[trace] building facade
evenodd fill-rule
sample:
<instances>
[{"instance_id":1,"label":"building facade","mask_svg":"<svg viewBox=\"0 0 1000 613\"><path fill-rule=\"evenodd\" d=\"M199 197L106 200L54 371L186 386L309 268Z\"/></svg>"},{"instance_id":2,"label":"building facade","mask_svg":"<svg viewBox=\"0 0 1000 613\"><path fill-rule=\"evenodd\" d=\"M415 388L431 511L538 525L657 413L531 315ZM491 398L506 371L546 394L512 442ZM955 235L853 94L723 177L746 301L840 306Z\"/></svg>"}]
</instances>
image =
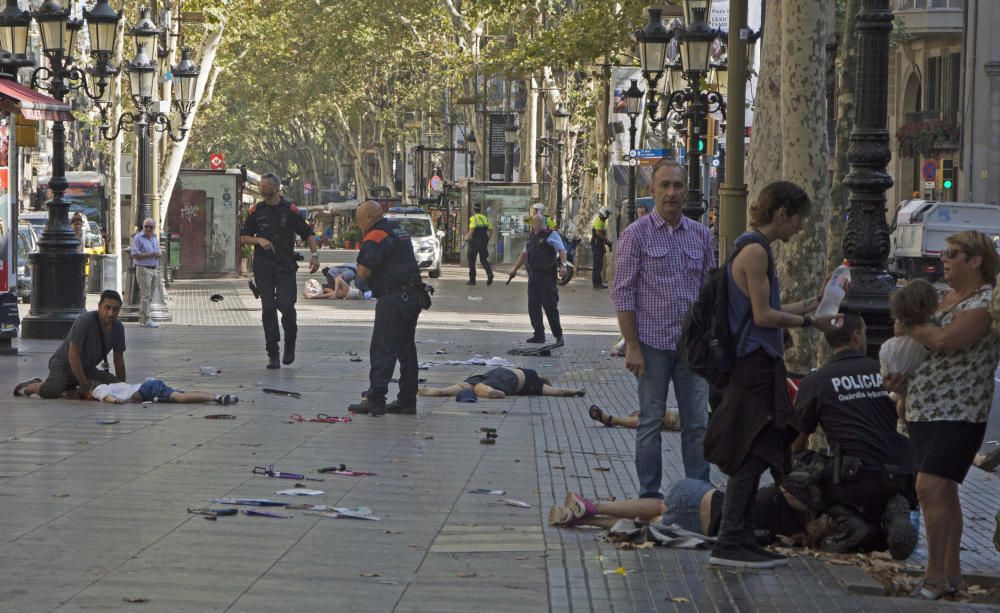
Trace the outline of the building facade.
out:
<instances>
[{"instance_id":1,"label":"building facade","mask_svg":"<svg viewBox=\"0 0 1000 613\"><path fill-rule=\"evenodd\" d=\"M890 59L889 128L893 156L889 169L896 185L886 194L890 219L901 201L915 197L962 201L1000 203L1000 37L1000 3L993 0L893 0L893 8L898 20Z\"/></svg>"}]
</instances>

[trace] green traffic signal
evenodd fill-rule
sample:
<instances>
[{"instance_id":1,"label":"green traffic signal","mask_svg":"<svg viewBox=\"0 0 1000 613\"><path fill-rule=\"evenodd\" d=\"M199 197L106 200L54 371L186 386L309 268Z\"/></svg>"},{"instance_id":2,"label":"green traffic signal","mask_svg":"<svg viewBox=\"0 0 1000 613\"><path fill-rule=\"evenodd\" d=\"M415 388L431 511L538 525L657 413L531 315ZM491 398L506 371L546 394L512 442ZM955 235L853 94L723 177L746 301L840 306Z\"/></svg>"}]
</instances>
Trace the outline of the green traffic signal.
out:
<instances>
[{"instance_id":1,"label":"green traffic signal","mask_svg":"<svg viewBox=\"0 0 1000 613\"><path fill-rule=\"evenodd\" d=\"M705 139L703 138L698 138L697 143L697 147L698 153L704 153L705 151L706 146Z\"/></svg>"},{"instance_id":2,"label":"green traffic signal","mask_svg":"<svg viewBox=\"0 0 1000 613\"><path fill-rule=\"evenodd\" d=\"M949 179L947 179L943 181L942 185L943 189L947 190L952 188L953 186L953 181Z\"/></svg>"}]
</instances>

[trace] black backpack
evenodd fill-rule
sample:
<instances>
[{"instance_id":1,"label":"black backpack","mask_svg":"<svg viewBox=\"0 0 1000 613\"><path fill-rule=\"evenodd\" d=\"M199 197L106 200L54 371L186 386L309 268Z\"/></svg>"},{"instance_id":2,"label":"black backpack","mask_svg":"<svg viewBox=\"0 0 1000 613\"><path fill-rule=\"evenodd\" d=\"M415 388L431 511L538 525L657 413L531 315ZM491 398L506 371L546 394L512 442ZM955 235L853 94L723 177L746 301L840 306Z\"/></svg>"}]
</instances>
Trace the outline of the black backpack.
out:
<instances>
[{"instance_id":1,"label":"black backpack","mask_svg":"<svg viewBox=\"0 0 1000 613\"><path fill-rule=\"evenodd\" d=\"M732 252L724 265L711 270L706 281L684 319L679 349L686 364L693 373L705 379L714 387L723 387L727 385L736 355L736 343L749 325L752 314L752 308L748 310L735 333L730 330L728 315L729 303L727 269L738 253L748 244L756 243L768 248L768 243L764 235L754 232L735 244ZM773 263L769 258L768 274L769 278Z\"/></svg>"}]
</instances>

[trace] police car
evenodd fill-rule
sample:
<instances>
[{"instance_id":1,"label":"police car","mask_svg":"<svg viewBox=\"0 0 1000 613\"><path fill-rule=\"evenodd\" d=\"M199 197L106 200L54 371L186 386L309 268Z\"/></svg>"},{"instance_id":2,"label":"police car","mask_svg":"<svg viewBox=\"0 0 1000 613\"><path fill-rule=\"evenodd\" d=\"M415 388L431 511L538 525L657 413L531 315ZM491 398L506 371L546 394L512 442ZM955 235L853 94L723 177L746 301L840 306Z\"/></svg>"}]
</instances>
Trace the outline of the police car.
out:
<instances>
[{"instance_id":1,"label":"police car","mask_svg":"<svg viewBox=\"0 0 1000 613\"><path fill-rule=\"evenodd\" d=\"M441 273L441 264L442 256L441 239L445 236L443 231L435 231L433 223L429 215L421 207L399 207L388 209L385 218L393 220L406 230L410 235L418 267L423 271L427 271L430 278L438 278Z\"/></svg>"}]
</instances>

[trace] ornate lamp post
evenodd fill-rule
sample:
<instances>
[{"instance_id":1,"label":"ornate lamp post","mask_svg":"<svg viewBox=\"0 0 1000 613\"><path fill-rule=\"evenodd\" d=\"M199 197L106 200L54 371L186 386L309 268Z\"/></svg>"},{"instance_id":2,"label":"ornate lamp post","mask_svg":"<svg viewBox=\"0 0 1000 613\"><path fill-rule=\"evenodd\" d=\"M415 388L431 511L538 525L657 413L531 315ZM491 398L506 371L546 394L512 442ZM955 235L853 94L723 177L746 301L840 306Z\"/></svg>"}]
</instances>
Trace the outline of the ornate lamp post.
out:
<instances>
[{"instance_id":1,"label":"ornate lamp post","mask_svg":"<svg viewBox=\"0 0 1000 613\"><path fill-rule=\"evenodd\" d=\"M180 63L170 71L174 82L172 107L181 115L176 135L170 115L156 110L157 62L155 58L158 38L161 32L149 16L149 9L143 8L140 20L129 32L136 44L137 53L124 67L128 76L130 95L136 110L122 113L112 126L109 121L110 95L96 101L102 117L101 136L112 142L123 132L133 132L136 137L136 157L137 196L136 231L140 231L144 219L151 217L154 192L152 142L153 133L165 133L173 142L181 142L186 136L188 118L195 105L195 92L199 71L192 61L190 49L183 49ZM138 318L139 291L132 267L127 270L125 285L130 290L120 319L133 320ZM156 321L169 321L171 316L164 300L163 279L161 274L159 283L154 287L150 308L150 318Z\"/></svg>"},{"instance_id":2,"label":"ornate lamp post","mask_svg":"<svg viewBox=\"0 0 1000 613\"><path fill-rule=\"evenodd\" d=\"M644 92L638 88L637 80L633 79L628 89L624 94L626 105L626 113L629 118L630 125L629 130L629 147L630 155L636 148L636 137L637 131L636 122L642 111L642 100ZM637 160L629 158L629 177L628 218L629 224L635 220L636 188L636 168Z\"/></svg>"},{"instance_id":3,"label":"ornate lamp post","mask_svg":"<svg viewBox=\"0 0 1000 613\"><path fill-rule=\"evenodd\" d=\"M638 43L643 74L649 85L649 98L647 106L650 121L655 124L664 123L672 113L686 126L688 179L688 199L683 211L689 218L700 220L705 211L701 186L701 157L705 152L700 149L708 114L720 111L725 115L725 102L722 94L717 91L702 91L702 81L708 74L711 45L720 35L719 31L709 28L708 23L712 0L684 0L685 25L669 30L662 24L662 10L648 9L649 19L644 28L636 31L635 36ZM680 49L679 61L668 56L670 46L674 39L678 41ZM668 72L662 91L657 89L657 85L664 72ZM657 96L665 102L662 114L657 114L660 105Z\"/></svg>"},{"instance_id":4,"label":"ornate lamp post","mask_svg":"<svg viewBox=\"0 0 1000 613\"><path fill-rule=\"evenodd\" d=\"M880 344L893 335L892 321L888 312L888 296L895 286L895 278L885 270L889 247L889 231L886 220L885 193L894 183L886 171L891 155L888 145L887 119L889 34L892 28L893 18L889 0L862 0L857 19L857 42L862 60L857 63L858 100L854 110L854 123L848 151L850 171L843 182L849 187L849 215L843 241L843 255L851 263L852 283L844 306L864 316L868 327L868 354L877 357Z\"/></svg>"},{"instance_id":5,"label":"ornate lamp post","mask_svg":"<svg viewBox=\"0 0 1000 613\"><path fill-rule=\"evenodd\" d=\"M99 0L91 11L84 11L91 47L91 56L96 60L97 68L91 72L94 90L87 80L87 71L77 66L76 45L77 35L84 26L84 21L71 19L71 11L56 0L47 0L31 14L17 10L17 1L8 0L6 8L0 15L0 40L11 46L7 50L24 57L31 17L37 22L41 36L43 52L49 63L34 70L31 81L32 87L44 89L60 102L72 91L82 90L90 99L101 99L110 87L108 64L116 41L117 24L122 14L114 11L106 0ZM23 319L21 333L24 338L64 338L74 320L85 308L84 268L86 256L78 251L80 243L68 223L69 201L63 197L68 186L65 174L65 127L63 121L54 121L52 131L52 177L49 184L53 197L46 204L50 215L39 242L39 252L29 256L34 276L29 315Z\"/></svg>"},{"instance_id":6,"label":"ornate lamp post","mask_svg":"<svg viewBox=\"0 0 1000 613\"><path fill-rule=\"evenodd\" d=\"M557 227L561 228L563 219L563 196L562 151L563 143L561 135L566 132L571 115L560 102L552 113L553 121L553 132L557 135L553 137L543 137L538 140L538 157L551 157L556 167L556 187L557 191L556 214L556 221ZM543 153L548 150L548 154Z\"/></svg>"}]
</instances>

